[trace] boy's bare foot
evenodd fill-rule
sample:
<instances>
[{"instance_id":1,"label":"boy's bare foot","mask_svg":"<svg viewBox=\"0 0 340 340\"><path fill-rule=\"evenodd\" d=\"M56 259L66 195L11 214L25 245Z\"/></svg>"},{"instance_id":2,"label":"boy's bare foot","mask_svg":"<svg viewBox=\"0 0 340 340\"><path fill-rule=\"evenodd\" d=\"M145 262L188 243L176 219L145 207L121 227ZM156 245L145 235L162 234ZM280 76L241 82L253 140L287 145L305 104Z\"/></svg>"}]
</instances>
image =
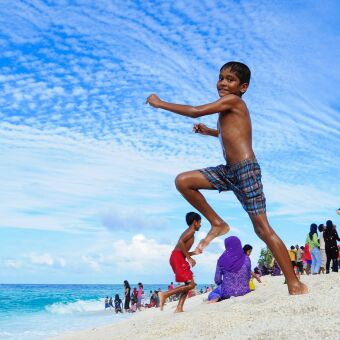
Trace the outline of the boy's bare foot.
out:
<instances>
[{"instance_id":1,"label":"boy's bare foot","mask_svg":"<svg viewBox=\"0 0 340 340\"><path fill-rule=\"evenodd\" d=\"M230 229L228 224L224 222L221 222L221 223L217 225L213 225L207 235L204 239L200 241L194 252L197 254L199 254L203 252L204 248L206 248L212 240L219 236L226 234Z\"/></svg>"},{"instance_id":2,"label":"boy's bare foot","mask_svg":"<svg viewBox=\"0 0 340 340\"><path fill-rule=\"evenodd\" d=\"M297 284L293 286L289 285L288 288L290 296L291 295L298 295L307 294L309 292L308 287L304 284L301 282L299 280Z\"/></svg>"},{"instance_id":3,"label":"boy's bare foot","mask_svg":"<svg viewBox=\"0 0 340 340\"><path fill-rule=\"evenodd\" d=\"M164 293L162 292L158 292L159 302L160 309L162 312L164 307L165 301Z\"/></svg>"},{"instance_id":4,"label":"boy's bare foot","mask_svg":"<svg viewBox=\"0 0 340 340\"><path fill-rule=\"evenodd\" d=\"M181 313L185 311L182 309L176 308L175 312L173 313Z\"/></svg>"}]
</instances>

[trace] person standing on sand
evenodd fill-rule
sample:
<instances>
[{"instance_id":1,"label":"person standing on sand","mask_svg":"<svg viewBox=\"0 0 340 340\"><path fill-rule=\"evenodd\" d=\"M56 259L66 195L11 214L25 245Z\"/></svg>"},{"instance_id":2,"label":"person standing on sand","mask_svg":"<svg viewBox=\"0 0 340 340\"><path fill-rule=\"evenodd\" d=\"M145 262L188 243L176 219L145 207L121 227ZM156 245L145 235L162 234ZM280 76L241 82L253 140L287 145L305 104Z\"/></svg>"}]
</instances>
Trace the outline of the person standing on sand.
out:
<instances>
[{"instance_id":1,"label":"person standing on sand","mask_svg":"<svg viewBox=\"0 0 340 340\"><path fill-rule=\"evenodd\" d=\"M131 288L128 281L126 279L124 282L124 290L125 288L124 294L125 298L124 305L125 312L128 312L130 308L130 296Z\"/></svg>"},{"instance_id":2,"label":"person standing on sand","mask_svg":"<svg viewBox=\"0 0 340 340\"><path fill-rule=\"evenodd\" d=\"M326 223L326 229L324 233L325 247L327 259L326 266L326 274L329 274L330 264L331 259L332 261L332 271L334 272L338 272L338 254L337 241L340 241L340 239L334 226L332 221L329 219Z\"/></svg>"},{"instance_id":3,"label":"person standing on sand","mask_svg":"<svg viewBox=\"0 0 340 340\"><path fill-rule=\"evenodd\" d=\"M297 253L295 248L296 247L292 246L291 245L290 250L288 250L289 255L293 269L296 265L296 253Z\"/></svg>"},{"instance_id":4,"label":"person standing on sand","mask_svg":"<svg viewBox=\"0 0 340 340\"><path fill-rule=\"evenodd\" d=\"M321 260L320 273L324 274L325 272L326 264L327 260L325 247L324 232L325 229L323 224L319 224L318 229L320 234L319 238L320 248Z\"/></svg>"},{"instance_id":5,"label":"person standing on sand","mask_svg":"<svg viewBox=\"0 0 340 340\"><path fill-rule=\"evenodd\" d=\"M312 258L310 252L309 248L309 244L307 243L306 242L304 249L304 253L303 258L306 264L306 266L305 271L307 275L310 275L311 273Z\"/></svg>"},{"instance_id":6,"label":"person standing on sand","mask_svg":"<svg viewBox=\"0 0 340 340\"><path fill-rule=\"evenodd\" d=\"M190 256L198 255L194 252L189 251L194 242L194 233L199 230L201 225L201 216L194 212L189 212L186 216L186 222L189 227L181 235L170 257L170 263L176 278L176 282L182 282L185 284L164 292L158 292L160 310L163 310L166 299L173 295L179 294L179 301L175 313L183 312L183 306L189 291L195 287L195 283L193 278L193 274L190 268L190 264L193 268L197 262Z\"/></svg>"},{"instance_id":7,"label":"person standing on sand","mask_svg":"<svg viewBox=\"0 0 340 340\"><path fill-rule=\"evenodd\" d=\"M250 115L246 104L241 97L248 89L251 73L247 65L233 61L225 64L221 67L217 84L217 90L220 98L214 102L198 106L194 106L170 103L162 100L155 94L151 94L146 100L152 107L167 110L186 117L197 118L213 114L218 114L217 129L209 128L205 125L200 123L193 125L194 132L209 136L218 137L221 143L226 164L182 173L177 176L175 182L177 188L186 200L207 218L211 225L211 229L195 250L197 254L202 253L204 248L216 237L226 234L230 230L229 226L210 206L200 191L202 189L224 191L233 191L248 214L257 235L266 243L279 264L286 277L290 294L303 294L308 292L307 286L300 282L296 276L292 267L284 244L269 224L266 214L266 202L261 179L261 170L252 147L252 129Z\"/></svg>"},{"instance_id":8,"label":"person standing on sand","mask_svg":"<svg viewBox=\"0 0 340 340\"><path fill-rule=\"evenodd\" d=\"M138 284L137 299L137 307L140 312L142 304L143 290L143 284L139 282Z\"/></svg>"},{"instance_id":9,"label":"person standing on sand","mask_svg":"<svg viewBox=\"0 0 340 340\"><path fill-rule=\"evenodd\" d=\"M310 252L311 253L312 261L311 273L314 275L319 273L320 268L321 264L321 255L319 247L320 247L319 240L318 242L317 226L314 222L310 227L310 232L307 234L306 243L308 243Z\"/></svg>"},{"instance_id":10,"label":"person standing on sand","mask_svg":"<svg viewBox=\"0 0 340 340\"><path fill-rule=\"evenodd\" d=\"M295 246L296 250L296 265L298 269L299 274L303 274L303 270L302 253L303 255L302 249L298 246L300 245L297 245Z\"/></svg>"}]
</instances>

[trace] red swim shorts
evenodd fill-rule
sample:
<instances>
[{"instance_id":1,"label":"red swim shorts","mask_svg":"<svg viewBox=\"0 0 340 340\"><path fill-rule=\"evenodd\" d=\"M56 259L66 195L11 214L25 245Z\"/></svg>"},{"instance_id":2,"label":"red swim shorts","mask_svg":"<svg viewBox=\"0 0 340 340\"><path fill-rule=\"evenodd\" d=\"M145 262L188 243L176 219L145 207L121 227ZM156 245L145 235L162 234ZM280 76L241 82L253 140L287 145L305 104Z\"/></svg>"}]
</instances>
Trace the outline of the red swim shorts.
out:
<instances>
[{"instance_id":1,"label":"red swim shorts","mask_svg":"<svg viewBox=\"0 0 340 340\"><path fill-rule=\"evenodd\" d=\"M190 266L185 257L182 251L178 250L173 250L173 251L170 257L170 264L175 274L175 278L176 282L184 282L191 281L193 278L193 274L191 270L190 271Z\"/></svg>"}]
</instances>

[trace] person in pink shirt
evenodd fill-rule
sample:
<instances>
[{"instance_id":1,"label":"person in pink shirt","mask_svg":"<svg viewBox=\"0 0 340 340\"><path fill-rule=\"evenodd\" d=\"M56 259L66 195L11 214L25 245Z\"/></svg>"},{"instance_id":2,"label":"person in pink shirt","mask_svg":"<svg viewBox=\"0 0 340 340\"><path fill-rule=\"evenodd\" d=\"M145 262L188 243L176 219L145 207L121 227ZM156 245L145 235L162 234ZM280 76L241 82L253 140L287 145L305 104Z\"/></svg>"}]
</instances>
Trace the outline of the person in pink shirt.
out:
<instances>
[{"instance_id":1,"label":"person in pink shirt","mask_svg":"<svg viewBox=\"0 0 340 340\"><path fill-rule=\"evenodd\" d=\"M141 309L142 302L143 290L143 285L142 283L138 283L137 301L137 307L140 312Z\"/></svg>"}]
</instances>

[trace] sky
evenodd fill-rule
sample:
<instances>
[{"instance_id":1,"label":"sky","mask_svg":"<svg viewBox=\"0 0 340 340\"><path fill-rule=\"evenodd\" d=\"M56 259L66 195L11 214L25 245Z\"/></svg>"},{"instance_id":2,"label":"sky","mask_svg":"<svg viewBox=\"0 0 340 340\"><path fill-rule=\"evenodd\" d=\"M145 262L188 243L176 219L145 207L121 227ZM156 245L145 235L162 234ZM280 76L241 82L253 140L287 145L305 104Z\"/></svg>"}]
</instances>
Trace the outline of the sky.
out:
<instances>
[{"instance_id":1,"label":"sky","mask_svg":"<svg viewBox=\"0 0 340 340\"><path fill-rule=\"evenodd\" d=\"M185 227L185 214L193 209L176 190L173 179L181 172L224 163L218 139L192 134L192 125L200 121L214 128L217 117L213 115L195 120L144 105L149 93L156 93L164 100L182 104L198 105L217 100L216 83L220 67L227 61L236 60L247 64L253 72L249 88L243 98L251 113L253 129L253 147L261 167L270 223L287 245L304 244L311 223L324 223L329 219L339 226L340 218L335 212L340 206L340 162L339 95L340 25L338 19L339 1L212 1L17 1L4 1L0 15L0 283L120 283L127 278L130 282L165 283L175 280L167 259ZM231 234L254 246L252 265L256 264L263 242L257 238L247 215L232 193L205 192L208 201L231 226ZM223 251L223 238L218 238L198 257L194 272L197 283L212 283L217 259ZM203 218L197 241L209 230L209 223Z\"/></svg>"}]
</instances>

